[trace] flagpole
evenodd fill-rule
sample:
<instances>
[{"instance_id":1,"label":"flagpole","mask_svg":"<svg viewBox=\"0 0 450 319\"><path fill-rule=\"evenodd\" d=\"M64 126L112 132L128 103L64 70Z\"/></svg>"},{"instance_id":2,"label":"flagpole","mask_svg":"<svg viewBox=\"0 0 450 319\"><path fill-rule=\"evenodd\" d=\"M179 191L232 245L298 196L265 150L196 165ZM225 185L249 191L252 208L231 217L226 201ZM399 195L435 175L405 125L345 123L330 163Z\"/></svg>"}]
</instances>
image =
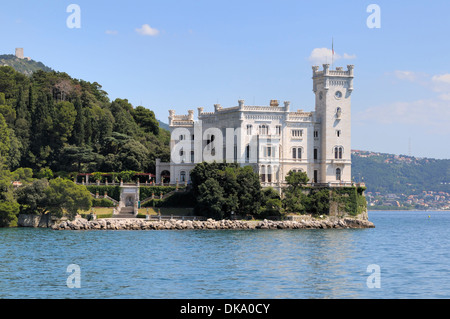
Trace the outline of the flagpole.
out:
<instances>
[{"instance_id":1,"label":"flagpole","mask_svg":"<svg viewBox=\"0 0 450 319\"><path fill-rule=\"evenodd\" d=\"M332 62L331 69L333 69L334 59L334 40L332 37Z\"/></svg>"}]
</instances>

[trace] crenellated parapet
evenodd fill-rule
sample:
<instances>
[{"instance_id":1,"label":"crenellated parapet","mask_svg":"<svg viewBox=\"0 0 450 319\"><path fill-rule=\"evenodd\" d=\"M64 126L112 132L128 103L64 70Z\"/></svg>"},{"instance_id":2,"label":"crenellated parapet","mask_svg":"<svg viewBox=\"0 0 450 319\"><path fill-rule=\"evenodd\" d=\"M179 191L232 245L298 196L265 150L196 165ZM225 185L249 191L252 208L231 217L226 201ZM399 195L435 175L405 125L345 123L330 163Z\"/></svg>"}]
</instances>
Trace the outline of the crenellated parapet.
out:
<instances>
[{"instance_id":1,"label":"crenellated parapet","mask_svg":"<svg viewBox=\"0 0 450 319\"><path fill-rule=\"evenodd\" d=\"M326 90L332 85L342 85L347 87L349 91L353 91L354 65L347 65L347 70L344 70L343 67L336 67L335 70L331 70L329 64L323 64L323 70L321 71L319 70L319 66L312 66L313 76L312 75L313 83L313 91L316 92L318 84L323 84L324 89Z\"/></svg>"}]
</instances>

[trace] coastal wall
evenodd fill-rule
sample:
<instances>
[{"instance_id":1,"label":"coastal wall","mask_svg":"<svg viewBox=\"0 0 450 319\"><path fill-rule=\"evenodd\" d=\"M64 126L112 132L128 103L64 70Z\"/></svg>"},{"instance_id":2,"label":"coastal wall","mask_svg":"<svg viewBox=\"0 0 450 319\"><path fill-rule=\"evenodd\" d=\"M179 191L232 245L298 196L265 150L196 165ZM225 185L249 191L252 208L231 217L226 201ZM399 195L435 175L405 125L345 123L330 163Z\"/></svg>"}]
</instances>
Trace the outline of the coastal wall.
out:
<instances>
[{"instance_id":1,"label":"coastal wall","mask_svg":"<svg viewBox=\"0 0 450 319\"><path fill-rule=\"evenodd\" d=\"M116 219L112 218L89 221L82 218L78 218L73 221L65 221L51 225L52 230L176 230L229 229L235 230L246 229L332 229L367 228L375 228L374 224L367 220L356 218L341 218L325 217L321 219L312 218L299 220L274 221L270 220L256 221L234 220L217 220L209 219L205 221L178 220L156 221L151 221L143 219Z\"/></svg>"},{"instance_id":2,"label":"coastal wall","mask_svg":"<svg viewBox=\"0 0 450 319\"><path fill-rule=\"evenodd\" d=\"M45 228L50 227L57 223L61 223L62 219L54 217L49 214L40 215L24 214L19 214L17 223L19 227L43 227Z\"/></svg>"}]
</instances>

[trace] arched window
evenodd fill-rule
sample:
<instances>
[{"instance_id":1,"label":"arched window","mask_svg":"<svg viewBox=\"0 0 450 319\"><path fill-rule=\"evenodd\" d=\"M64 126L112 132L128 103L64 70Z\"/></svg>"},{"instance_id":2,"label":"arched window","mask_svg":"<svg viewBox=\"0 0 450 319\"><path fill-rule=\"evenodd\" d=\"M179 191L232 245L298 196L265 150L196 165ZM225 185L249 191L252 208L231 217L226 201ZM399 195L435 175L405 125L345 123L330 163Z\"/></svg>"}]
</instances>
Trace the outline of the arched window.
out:
<instances>
[{"instance_id":1,"label":"arched window","mask_svg":"<svg viewBox=\"0 0 450 319\"><path fill-rule=\"evenodd\" d=\"M268 135L268 126L264 124L263 125L259 125L259 134L262 135Z\"/></svg>"},{"instance_id":2,"label":"arched window","mask_svg":"<svg viewBox=\"0 0 450 319\"><path fill-rule=\"evenodd\" d=\"M247 145L246 148L245 156L247 164L249 162L250 154L250 145Z\"/></svg>"},{"instance_id":3,"label":"arched window","mask_svg":"<svg viewBox=\"0 0 450 319\"><path fill-rule=\"evenodd\" d=\"M266 175L265 165L262 165L261 168L261 172L260 170L261 176L261 182L263 182L264 184L266 177L265 179Z\"/></svg>"},{"instance_id":4,"label":"arched window","mask_svg":"<svg viewBox=\"0 0 450 319\"><path fill-rule=\"evenodd\" d=\"M297 151L297 155L298 159L302 159L302 148L298 148Z\"/></svg>"},{"instance_id":5,"label":"arched window","mask_svg":"<svg viewBox=\"0 0 450 319\"><path fill-rule=\"evenodd\" d=\"M297 150L298 149L294 148L292 150L293 159L296 159L297 157L296 158Z\"/></svg>"},{"instance_id":6,"label":"arched window","mask_svg":"<svg viewBox=\"0 0 450 319\"><path fill-rule=\"evenodd\" d=\"M247 135L252 135L252 125L248 124L250 125L247 125Z\"/></svg>"},{"instance_id":7,"label":"arched window","mask_svg":"<svg viewBox=\"0 0 450 319\"><path fill-rule=\"evenodd\" d=\"M185 171L181 171L180 174L180 182L185 182L186 180L186 173Z\"/></svg>"},{"instance_id":8,"label":"arched window","mask_svg":"<svg viewBox=\"0 0 450 319\"><path fill-rule=\"evenodd\" d=\"M335 159L342 159L343 157L343 148L341 147L335 147L334 150L334 155Z\"/></svg>"},{"instance_id":9,"label":"arched window","mask_svg":"<svg viewBox=\"0 0 450 319\"><path fill-rule=\"evenodd\" d=\"M272 181L272 168L269 164L267 167L268 170L267 175L267 180L270 184Z\"/></svg>"},{"instance_id":10,"label":"arched window","mask_svg":"<svg viewBox=\"0 0 450 319\"><path fill-rule=\"evenodd\" d=\"M342 169L338 168L336 170L336 180L339 181L341 180L341 170Z\"/></svg>"}]
</instances>

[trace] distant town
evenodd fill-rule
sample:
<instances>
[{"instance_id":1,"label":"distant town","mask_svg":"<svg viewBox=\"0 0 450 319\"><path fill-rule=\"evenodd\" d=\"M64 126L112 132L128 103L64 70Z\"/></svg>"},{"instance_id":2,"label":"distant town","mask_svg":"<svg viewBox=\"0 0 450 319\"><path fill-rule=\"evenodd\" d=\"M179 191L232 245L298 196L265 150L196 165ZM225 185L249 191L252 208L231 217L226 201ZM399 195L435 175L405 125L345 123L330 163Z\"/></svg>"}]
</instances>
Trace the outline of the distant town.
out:
<instances>
[{"instance_id":1,"label":"distant town","mask_svg":"<svg viewBox=\"0 0 450 319\"><path fill-rule=\"evenodd\" d=\"M366 196L369 210L380 209L402 209L406 210L410 209L425 210L450 210L450 193L429 191L423 191L423 193L419 195L389 194L384 195L378 192L373 193L367 191Z\"/></svg>"},{"instance_id":2,"label":"distant town","mask_svg":"<svg viewBox=\"0 0 450 319\"><path fill-rule=\"evenodd\" d=\"M362 179L366 184L368 188L365 194L368 204L369 210L381 210L385 209L394 210L450 210L450 182L448 179L449 170L448 166L449 160L439 160L431 158L421 158L408 155L398 155L358 150L352 150L353 172L355 180ZM377 176L368 176L364 179L359 175L368 174L370 172Z\"/></svg>"}]
</instances>

